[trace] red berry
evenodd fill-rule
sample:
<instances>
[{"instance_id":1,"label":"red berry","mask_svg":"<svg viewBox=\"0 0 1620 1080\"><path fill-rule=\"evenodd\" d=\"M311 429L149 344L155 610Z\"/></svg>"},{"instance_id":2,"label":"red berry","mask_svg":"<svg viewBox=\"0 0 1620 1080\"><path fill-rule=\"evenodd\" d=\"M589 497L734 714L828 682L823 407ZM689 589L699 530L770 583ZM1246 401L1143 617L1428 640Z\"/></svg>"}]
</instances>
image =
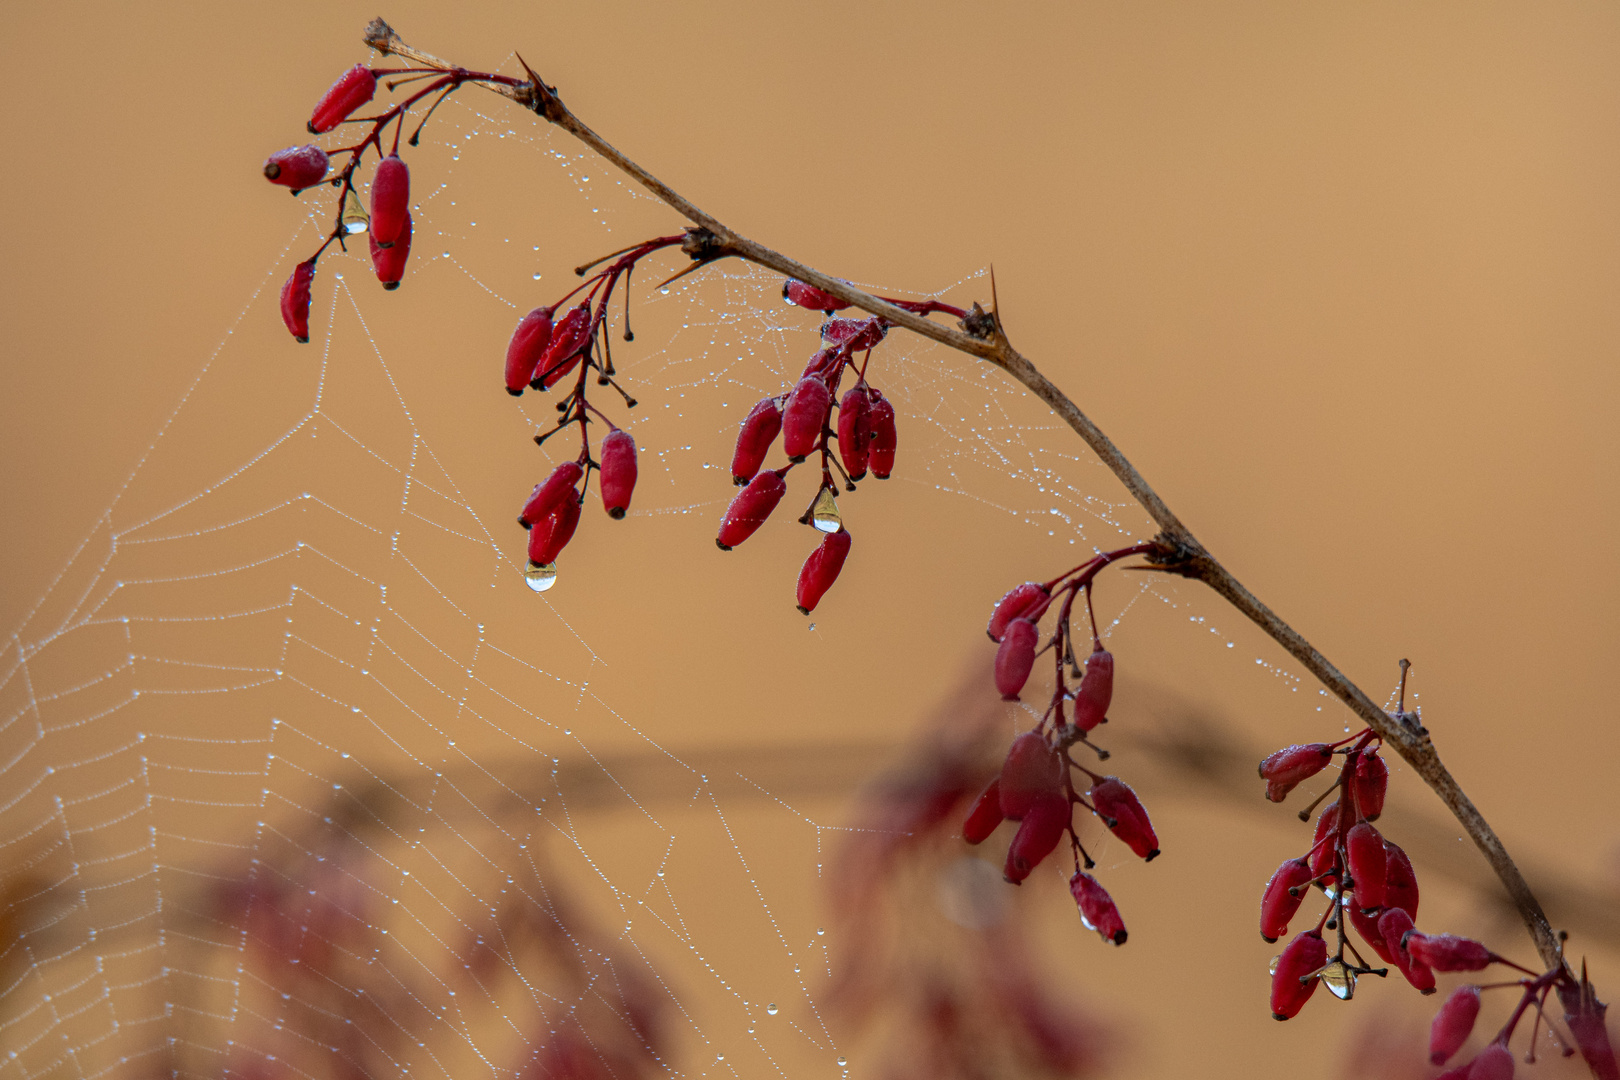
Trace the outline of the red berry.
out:
<instances>
[{"instance_id":1,"label":"red berry","mask_svg":"<svg viewBox=\"0 0 1620 1080\"><path fill-rule=\"evenodd\" d=\"M753 534L773 511L786 491L786 485L781 472L767 471L759 474L733 498L723 518L717 538L717 546L722 550L730 550Z\"/></svg>"},{"instance_id":2,"label":"red berry","mask_svg":"<svg viewBox=\"0 0 1620 1080\"><path fill-rule=\"evenodd\" d=\"M1259 764L1259 776L1267 781L1266 797L1273 802L1281 802L1294 787L1323 769L1332 759L1332 748L1326 743L1314 743L1287 747L1272 754Z\"/></svg>"},{"instance_id":3,"label":"red berry","mask_svg":"<svg viewBox=\"0 0 1620 1080\"><path fill-rule=\"evenodd\" d=\"M1376 820L1381 814L1384 805L1389 773L1388 766L1377 753L1373 752L1358 756L1349 784L1351 790L1355 797L1355 803L1364 819L1369 821Z\"/></svg>"},{"instance_id":4,"label":"red berry","mask_svg":"<svg viewBox=\"0 0 1620 1080\"><path fill-rule=\"evenodd\" d=\"M413 228L412 216L407 213L403 229L396 237L392 246L385 249L378 244L374 235L370 239L370 250L375 273L386 290L396 290L399 286L410 251Z\"/></svg>"},{"instance_id":5,"label":"red berry","mask_svg":"<svg viewBox=\"0 0 1620 1080\"><path fill-rule=\"evenodd\" d=\"M625 516L637 478L636 446L630 434L618 428L603 438L600 450L601 494L604 507L611 518L618 520Z\"/></svg>"},{"instance_id":6,"label":"red berry","mask_svg":"<svg viewBox=\"0 0 1620 1080\"><path fill-rule=\"evenodd\" d=\"M1065 795L1053 793L1038 799L1025 815L1009 848L1004 871L1004 878L1011 883L1020 883L1048 855L1054 850L1069 826L1070 805Z\"/></svg>"},{"instance_id":7,"label":"red berry","mask_svg":"<svg viewBox=\"0 0 1620 1080\"><path fill-rule=\"evenodd\" d=\"M1433 1020L1429 1042L1431 1063L1441 1065L1461 1047L1471 1033L1481 1007L1480 989L1476 986L1467 985L1456 988L1447 999Z\"/></svg>"},{"instance_id":8,"label":"red berry","mask_svg":"<svg viewBox=\"0 0 1620 1080\"><path fill-rule=\"evenodd\" d=\"M1366 912L1383 906L1388 862L1387 852L1381 836L1373 825L1364 821L1352 826L1346 837L1348 872L1353 886L1355 906Z\"/></svg>"},{"instance_id":9,"label":"red berry","mask_svg":"<svg viewBox=\"0 0 1620 1080\"><path fill-rule=\"evenodd\" d=\"M1307 885L1313 877L1306 860L1296 858L1284 862L1270 879L1262 896L1260 923L1261 936L1268 942L1274 942L1286 932L1288 924L1302 903Z\"/></svg>"},{"instance_id":10,"label":"red berry","mask_svg":"<svg viewBox=\"0 0 1620 1080\"><path fill-rule=\"evenodd\" d=\"M1384 906L1390 908L1401 908L1415 921L1418 912L1419 890L1412 865L1404 850L1386 839L1387 865L1385 885Z\"/></svg>"},{"instance_id":11,"label":"red berry","mask_svg":"<svg viewBox=\"0 0 1620 1080\"><path fill-rule=\"evenodd\" d=\"M797 606L801 613L808 615L813 611L824 594L836 581L851 545L851 534L841 527L837 532L826 535L819 546L809 555L801 569L797 585Z\"/></svg>"},{"instance_id":12,"label":"red berry","mask_svg":"<svg viewBox=\"0 0 1620 1080\"><path fill-rule=\"evenodd\" d=\"M782 421L784 450L791 461L801 462L817 447L830 412L831 395L826 383L818 377L808 376L800 380L788 397Z\"/></svg>"},{"instance_id":13,"label":"red berry","mask_svg":"<svg viewBox=\"0 0 1620 1080\"><path fill-rule=\"evenodd\" d=\"M263 171L266 178L273 183L291 188L295 192L318 183L325 177L330 165L329 156L319 147L311 144L285 149L274 153L266 160Z\"/></svg>"},{"instance_id":14,"label":"red berry","mask_svg":"<svg viewBox=\"0 0 1620 1080\"><path fill-rule=\"evenodd\" d=\"M855 386L845 393L839 404L838 437L839 451L845 469L851 481L862 479L867 473L868 449L867 445L870 435L868 420L870 408L869 400L864 386Z\"/></svg>"},{"instance_id":15,"label":"red berry","mask_svg":"<svg viewBox=\"0 0 1620 1080\"><path fill-rule=\"evenodd\" d=\"M963 827L963 838L970 844L978 844L989 837L1004 818L1000 808L999 778L992 780L975 802Z\"/></svg>"},{"instance_id":16,"label":"red berry","mask_svg":"<svg viewBox=\"0 0 1620 1080\"><path fill-rule=\"evenodd\" d=\"M1318 983L1315 973L1326 964L1327 952L1326 944L1317 931L1311 930L1296 936L1285 949L1278 959L1272 977L1270 1004L1273 1016L1278 1020L1287 1020L1298 1014L1314 992Z\"/></svg>"},{"instance_id":17,"label":"red berry","mask_svg":"<svg viewBox=\"0 0 1620 1080\"><path fill-rule=\"evenodd\" d=\"M530 532L528 544L528 557L530 562L539 565L552 564L571 539L579 522L583 496L571 490L549 515L536 523Z\"/></svg>"},{"instance_id":18,"label":"red berry","mask_svg":"<svg viewBox=\"0 0 1620 1080\"><path fill-rule=\"evenodd\" d=\"M1107 711L1111 703L1114 675L1114 658L1110 652L1102 648L1099 641L1087 660L1085 672L1074 699L1074 725L1084 731L1089 731L1105 720Z\"/></svg>"},{"instance_id":19,"label":"red berry","mask_svg":"<svg viewBox=\"0 0 1620 1080\"><path fill-rule=\"evenodd\" d=\"M995 659L994 668L996 686L1004 701L1016 701L1033 668L1039 633L1035 623L1026 618L1018 618L1009 624L1003 636Z\"/></svg>"},{"instance_id":20,"label":"red berry","mask_svg":"<svg viewBox=\"0 0 1620 1080\"><path fill-rule=\"evenodd\" d=\"M308 123L308 130L314 134L326 133L336 127L352 113L371 100L374 95L377 81L375 74L363 64L357 64L344 73L320 98Z\"/></svg>"},{"instance_id":21,"label":"red berry","mask_svg":"<svg viewBox=\"0 0 1620 1080\"><path fill-rule=\"evenodd\" d=\"M1402 909L1397 908L1386 910L1378 919L1377 930L1384 942L1391 960L1413 986L1426 994L1434 992L1435 981L1432 969L1409 952L1406 944L1410 936L1416 936L1410 916Z\"/></svg>"},{"instance_id":22,"label":"red berry","mask_svg":"<svg viewBox=\"0 0 1620 1080\"><path fill-rule=\"evenodd\" d=\"M1313 838L1313 845L1309 858L1314 877L1321 877L1334 869L1335 864L1336 838L1332 840L1328 839L1330 833L1337 833L1339 805L1336 801L1327 805L1318 817Z\"/></svg>"},{"instance_id":23,"label":"red berry","mask_svg":"<svg viewBox=\"0 0 1620 1080\"><path fill-rule=\"evenodd\" d=\"M1160 853L1157 838L1146 812L1132 789L1115 777L1106 777L1093 785L1088 794L1092 804L1108 828L1129 846L1136 855L1150 861Z\"/></svg>"},{"instance_id":24,"label":"red berry","mask_svg":"<svg viewBox=\"0 0 1620 1080\"><path fill-rule=\"evenodd\" d=\"M1061 792L1062 776L1062 759L1039 732L1029 731L1015 738L1005 759L999 779L999 808L1002 816L1014 820L1021 820L1040 799Z\"/></svg>"},{"instance_id":25,"label":"red berry","mask_svg":"<svg viewBox=\"0 0 1620 1080\"><path fill-rule=\"evenodd\" d=\"M505 362L505 385L508 393L514 396L520 395L535 373L535 368L551 338L553 307L539 307L531 311L520 320L508 345Z\"/></svg>"},{"instance_id":26,"label":"red berry","mask_svg":"<svg viewBox=\"0 0 1620 1080\"><path fill-rule=\"evenodd\" d=\"M829 320L821 326L821 338L834 346L844 346L851 352L874 348L886 336L887 327L880 318L873 317L861 319L838 318Z\"/></svg>"},{"instance_id":27,"label":"red berry","mask_svg":"<svg viewBox=\"0 0 1620 1080\"><path fill-rule=\"evenodd\" d=\"M769 449L782 428L781 398L769 397L757 402L742 423L732 461L731 469L734 483L740 487L753 478L763 463Z\"/></svg>"},{"instance_id":28,"label":"red berry","mask_svg":"<svg viewBox=\"0 0 1620 1080\"><path fill-rule=\"evenodd\" d=\"M897 445L894 407L875 389L868 420L870 431L868 465L873 476L880 480L889 478L893 469Z\"/></svg>"},{"instance_id":29,"label":"red berry","mask_svg":"<svg viewBox=\"0 0 1620 1080\"><path fill-rule=\"evenodd\" d=\"M526 528L530 528L551 514L554 509L564 501L565 495L572 494L575 486L583 474L583 468L578 462L569 461L557 465L544 481L536 485L531 495L522 508L518 521Z\"/></svg>"},{"instance_id":30,"label":"red berry","mask_svg":"<svg viewBox=\"0 0 1620 1080\"><path fill-rule=\"evenodd\" d=\"M1413 959L1435 970L1444 972L1479 971L1490 965L1497 958L1480 942L1450 934L1426 935L1413 931L1406 938L1404 947Z\"/></svg>"},{"instance_id":31,"label":"red berry","mask_svg":"<svg viewBox=\"0 0 1620 1080\"><path fill-rule=\"evenodd\" d=\"M1083 924L1089 929L1097 931L1104 939L1118 945L1124 944L1127 939L1127 933L1122 919L1115 904L1107 892L1091 875L1077 870L1070 881L1071 894L1076 901Z\"/></svg>"},{"instance_id":32,"label":"red berry","mask_svg":"<svg viewBox=\"0 0 1620 1080\"><path fill-rule=\"evenodd\" d=\"M833 348L823 348L812 355L800 376L800 379L813 376L826 379L837 365L840 355L840 350Z\"/></svg>"},{"instance_id":33,"label":"red berry","mask_svg":"<svg viewBox=\"0 0 1620 1080\"><path fill-rule=\"evenodd\" d=\"M1385 963L1398 966L1393 954L1378 929L1379 914L1365 914L1353 905L1347 908L1351 924L1365 941Z\"/></svg>"},{"instance_id":34,"label":"red berry","mask_svg":"<svg viewBox=\"0 0 1620 1080\"><path fill-rule=\"evenodd\" d=\"M1037 622L1051 596L1042 585L1034 582L1027 582L1012 589L996 604L987 627L987 634L993 641L1000 642L1007 626L1013 618L1028 617Z\"/></svg>"},{"instance_id":35,"label":"red berry","mask_svg":"<svg viewBox=\"0 0 1620 1080\"><path fill-rule=\"evenodd\" d=\"M783 289L783 298L788 302L808 309L829 312L840 310L848 306L846 303L815 287L791 278L785 281Z\"/></svg>"},{"instance_id":36,"label":"red berry","mask_svg":"<svg viewBox=\"0 0 1620 1080\"><path fill-rule=\"evenodd\" d=\"M379 164L370 189L371 215L369 229L376 243L383 248L390 247L399 237L408 215L409 191L409 168L397 154L391 154Z\"/></svg>"},{"instance_id":37,"label":"red berry","mask_svg":"<svg viewBox=\"0 0 1620 1080\"><path fill-rule=\"evenodd\" d=\"M308 317L311 304L311 287L315 270L314 258L297 265L292 274L283 285L280 295L280 310L286 327L299 343L307 343L309 339Z\"/></svg>"},{"instance_id":38,"label":"red berry","mask_svg":"<svg viewBox=\"0 0 1620 1080\"><path fill-rule=\"evenodd\" d=\"M1515 1061L1513 1055L1504 1044L1497 1042L1489 1046L1477 1056L1468 1068L1467 1076L1468 1080L1512 1080L1515 1069Z\"/></svg>"},{"instance_id":39,"label":"red berry","mask_svg":"<svg viewBox=\"0 0 1620 1080\"><path fill-rule=\"evenodd\" d=\"M569 373L578 361L578 356L588 342L591 311L587 300L573 308L555 326L548 342L536 364L529 386L536 389L549 389Z\"/></svg>"}]
</instances>

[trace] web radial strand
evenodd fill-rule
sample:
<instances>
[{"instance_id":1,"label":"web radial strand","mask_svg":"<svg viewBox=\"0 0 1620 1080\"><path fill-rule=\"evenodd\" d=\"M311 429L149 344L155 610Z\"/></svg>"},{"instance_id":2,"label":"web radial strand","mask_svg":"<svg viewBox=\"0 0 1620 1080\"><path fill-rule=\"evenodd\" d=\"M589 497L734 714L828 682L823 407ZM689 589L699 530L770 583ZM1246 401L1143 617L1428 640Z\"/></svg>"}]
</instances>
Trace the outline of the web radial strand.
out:
<instances>
[{"instance_id":1,"label":"web radial strand","mask_svg":"<svg viewBox=\"0 0 1620 1080\"><path fill-rule=\"evenodd\" d=\"M701 700L664 701L641 684L634 634L645 613L715 585L675 564L713 552L712 529L733 493L727 466L736 426L758 398L786 392L816 344L817 315L782 303L778 277L725 264L650 294L638 273L634 344L614 343L619 378L642 402L634 411L593 384L592 399L636 437L642 473L627 521L611 522L593 500L548 594L524 587L524 534L512 520L530 484L578 451L577 434L532 444L557 419L551 394L504 395L499 360L516 319L572 288L577 261L669 227L662 210L545 133L511 127L497 104L462 92L439 109L411 160L416 238L400 291L379 289L362 242L321 257L308 346L289 343L275 316L275 287L261 288L94 531L0 654L0 1047L0 1078L168 1071L182 1076L550 1076L586 1060L629 1074L827 1075L849 1056L821 1007L830 966L820 873L847 794L905 722L860 744L816 735L817 708L783 707L804 734L782 737L777 714L711 716ZM869 529L868 574L899 576L906 555L880 543L885 520L906 511L1023 528L1056 564L1140 531L1140 515L1100 495L1102 472L989 368L892 334L869 368L902 417L896 481L838 495L846 525ZM815 538L784 510L753 559L718 569L778 591L735 618L791 620L792 574ZM300 231L265 275L273 283L319 242L333 209L331 191L306 192ZM886 618L854 603L830 597L820 633ZM1175 603L1166 585L1122 584L1114 614L1146 598ZM815 481L795 473L788 498L809 504ZM976 275L945 284L952 295L987 291ZM810 688L814 657L779 677ZM975 596L960 607L969 625L983 616Z\"/></svg>"}]
</instances>

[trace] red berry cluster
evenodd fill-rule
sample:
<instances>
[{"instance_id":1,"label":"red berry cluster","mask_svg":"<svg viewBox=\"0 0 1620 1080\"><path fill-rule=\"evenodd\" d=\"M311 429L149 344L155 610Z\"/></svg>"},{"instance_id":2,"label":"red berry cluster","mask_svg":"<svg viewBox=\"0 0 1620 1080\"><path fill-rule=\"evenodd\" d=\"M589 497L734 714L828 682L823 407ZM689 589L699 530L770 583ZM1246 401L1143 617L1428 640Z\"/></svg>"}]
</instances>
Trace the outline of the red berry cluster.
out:
<instances>
[{"instance_id":1,"label":"red berry cluster","mask_svg":"<svg viewBox=\"0 0 1620 1080\"><path fill-rule=\"evenodd\" d=\"M1116 777L1099 775L1073 761L1069 749L1083 742L1105 761L1109 753L1091 743L1087 734L1106 720L1113 693L1114 657L1100 642L1091 603L1092 582L1105 567L1128 556L1160 554L1161 545L1150 542L1100 554L1048 583L1027 582L1010 590L995 606L987 628L988 636L999 644L993 677L1004 700L1017 701L1039 654L1050 649L1056 664L1054 693L1036 728L1015 737L1001 770L975 802L962 830L968 844L983 843L1005 818L1020 822L1005 859L1004 878L1018 885L1068 836L1076 867L1069 885L1084 924L1118 946L1128 935L1117 907L1101 884L1086 871L1096 866L1073 827L1073 807L1078 804L1091 812L1138 856L1150 862L1161 850L1149 816L1130 787ZM1075 602L1084 594L1092 647L1082 672L1073 645L1070 619ZM1056 602L1056 626L1043 647L1039 623ZM1091 781L1082 795L1073 779L1077 770Z\"/></svg>"},{"instance_id":2,"label":"red berry cluster","mask_svg":"<svg viewBox=\"0 0 1620 1080\"><path fill-rule=\"evenodd\" d=\"M829 315L820 330L820 345L790 391L758 401L743 420L731 463L732 481L741 488L725 511L715 543L727 552L757 532L785 495L787 473L817 454L821 473L818 492L799 520L826 534L804 563L797 582L797 605L801 612L809 615L839 576L852 540L837 509L835 470L850 493L869 471L877 480L890 477L898 448L894 407L867 378L872 349L884 339L891 324L879 317L861 319L829 317L848 305L820 289L789 278L782 293L788 303ZM965 318L964 310L935 301L887 301L921 315L942 312ZM777 470L760 470L779 435L788 464ZM839 387L847 371L854 376L852 385L839 397ZM830 423L834 407L838 412L836 431ZM837 440L838 455L833 455L829 440Z\"/></svg>"},{"instance_id":3,"label":"red berry cluster","mask_svg":"<svg viewBox=\"0 0 1620 1080\"><path fill-rule=\"evenodd\" d=\"M308 342L311 290L318 258L334 241L346 249L346 237L367 231L374 271L386 290L399 287L410 252L413 224L409 209L410 171L399 155L400 137L407 112L422 99L439 94L407 143L418 146L422 125L441 101L466 81L518 85L519 79L458 69L410 68L375 70L357 64L342 75L317 102L306 127L311 134L325 134L344 124L371 124L370 130L359 143L327 151L312 143L278 151L267 159L262 172L270 182L290 188L293 194L329 182L340 190L335 228L312 256L297 265L280 292L280 311L287 329L300 342ZM403 76L388 87L428 79L427 85L377 116L351 119L351 115L371 101L382 76ZM366 150L373 147L382 157L382 136L390 123L396 124L391 152L380 161L370 184L369 215L355 192L354 179ZM330 176L333 156L350 155L336 175Z\"/></svg>"}]
</instances>

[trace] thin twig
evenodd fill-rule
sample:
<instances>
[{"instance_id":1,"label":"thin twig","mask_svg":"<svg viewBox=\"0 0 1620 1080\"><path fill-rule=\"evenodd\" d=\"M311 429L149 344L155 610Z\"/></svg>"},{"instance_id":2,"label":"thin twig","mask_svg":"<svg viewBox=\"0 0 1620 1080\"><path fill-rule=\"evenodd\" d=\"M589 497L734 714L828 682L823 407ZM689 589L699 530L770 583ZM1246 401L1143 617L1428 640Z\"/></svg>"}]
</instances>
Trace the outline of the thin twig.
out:
<instances>
[{"instance_id":1,"label":"thin twig","mask_svg":"<svg viewBox=\"0 0 1620 1080\"><path fill-rule=\"evenodd\" d=\"M995 318L982 336L951 329L893 305L741 235L709 215L608 143L564 105L555 91L529 69L530 82L514 87L484 84L567 131L703 231L703 262L731 255L810 284L862 310L956 350L997 365L1042 400L1087 443L1161 529L1158 539L1177 552L1177 558L1161 566L1164 571L1203 581L1276 641L1401 755L1441 799L1484 854L1525 923L1541 957L1549 968L1566 964L1557 937L1525 879L1496 834L1444 766L1427 732L1408 714L1391 716L1240 582L1194 537L1110 439L1054 384L1013 347ZM416 65L452 69L453 65L407 45L379 18L366 27L365 42L377 51L406 58Z\"/></svg>"}]
</instances>

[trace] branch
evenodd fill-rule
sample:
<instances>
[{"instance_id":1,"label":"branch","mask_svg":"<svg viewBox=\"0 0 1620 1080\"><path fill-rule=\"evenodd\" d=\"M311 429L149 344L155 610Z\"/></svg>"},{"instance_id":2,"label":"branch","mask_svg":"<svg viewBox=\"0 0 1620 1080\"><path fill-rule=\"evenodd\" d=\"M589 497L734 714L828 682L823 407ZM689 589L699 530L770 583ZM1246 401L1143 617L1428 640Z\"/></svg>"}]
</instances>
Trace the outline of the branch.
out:
<instances>
[{"instance_id":1,"label":"branch","mask_svg":"<svg viewBox=\"0 0 1620 1080\"><path fill-rule=\"evenodd\" d=\"M1156 569L1203 581L1284 648L1385 741L1433 789L1482 851L1524 922L1545 965L1567 969L1558 938L1516 864L1496 834L1445 767L1428 734L1411 713L1391 716L1231 574L1193 535L1102 430L1010 343L992 309L989 319L963 321L977 333L954 330L904 310L737 233L709 215L608 143L565 106L553 86L548 86L524 63L530 81L516 86L480 84L530 110L571 134L687 219L700 231L688 241L686 252L703 263L731 255L810 284L858 308L956 350L996 365L1039 397L1087 443L1161 529L1158 539L1177 554ZM405 58L417 65L451 70L455 66L405 44L385 21L376 18L365 30L365 43L380 52Z\"/></svg>"}]
</instances>

